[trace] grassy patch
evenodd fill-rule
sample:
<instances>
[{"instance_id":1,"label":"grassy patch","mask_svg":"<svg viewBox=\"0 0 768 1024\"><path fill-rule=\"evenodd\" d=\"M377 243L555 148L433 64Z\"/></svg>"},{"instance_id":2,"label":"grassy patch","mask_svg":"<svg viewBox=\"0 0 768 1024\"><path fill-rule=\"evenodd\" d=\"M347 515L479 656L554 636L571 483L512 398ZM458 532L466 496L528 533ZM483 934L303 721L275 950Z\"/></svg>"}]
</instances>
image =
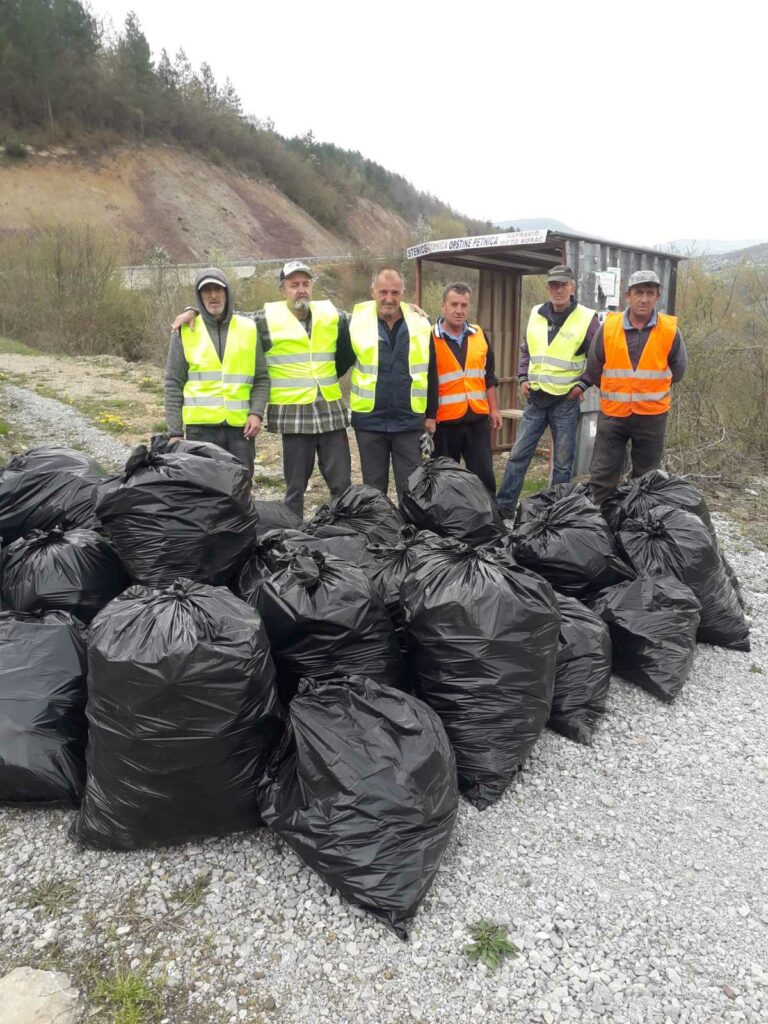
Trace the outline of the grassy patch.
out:
<instances>
[{"instance_id":1,"label":"grassy patch","mask_svg":"<svg viewBox=\"0 0 768 1024\"><path fill-rule=\"evenodd\" d=\"M253 478L253 485L268 487L278 490L283 490L285 486L285 483L282 477L276 477L256 472Z\"/></svg>"},{"instance_id":2,"label":"grassy patch","mask_svg":"<svg viewBox=\"0 0 768 1024\"><path fill-rule=\"evenodd\" d=\"M142 377L138 383L139 390L158 395L163 395L163 386L160 382L148 377Z\"/></svg>"},{"instance_id":3,"label":"grassy patch","mask_svg":"<svg viewBox=\"0 0 768 1024\"><path fill-rule=\"evenodd\" d=\"M548 476L535 476L527 475L520 496L520 501L547 488L549 480Z\"/></svg>"},{"instance_id":4,"label":"grassy patch","mask_svg":"<svg viewBox=\"0 0 768 1024\"><path fill-rule=\"evenodd\" d=\"M496 968L505 957L516 957L519 951L517 947L507 938L507 928L487 919L481 919L470 926L469 930L473 941L464 946L464 951L470 961L482 963L490 969Z\"/></svg>"},{"instance_id":5,"label":"grassy patch","mask_svg":"<svg viewBox=\"0 0 768 1024\"><path fill-rule=\"evenodd\" d=\"M26 897L26 905L32 909L42 907L46 914L54 915L59 913L74 903L77 895L77 887L75 883L55 876L50 876L28 890Z\"/></svg>"},{"instance_id":6,"label":"grassy patch","mask_svg":"<svg viewBox=\"0 0 768 1024\"><path fill-rule=\"evenodd\" d=\"M129 970L118 967L110 977L101 977L96 979L93 994L93 998L114 1013L113 1024L149 1024L162 1016L162 1004L157 982L149 978L145 970Z\"/></svg>"},{"instance_id":7,"label":"grassy patch","mask_svg":"<svg viewBox=\"0 0 768 1024\"><path fill-rule=\"evenodd\" d=\"M32 356L43 356L44 353L34 349L23 343L10 339L0 337L0 354L16 354Z\"/></svg>"},{"instance_id":8,"label":"grassy patch","mask_svg":"<svg viewBox=\"0 0 768 1024\"><path fill-rule=\"evenodd\" d=\"M754 674L763 674L763 670L760 666L756 664L752 664L749 671Z\"/></svg>"},{"instance_id":9,"label":"grassy patch","mask_svg":"<svg viewBox=\"0 0 768 1024\"><path fill-rule=\"evenodd\" d=\"M11 428L9 423L0 417L0 436L6 436L11 433Z\"/></svg>"}]
</instances>

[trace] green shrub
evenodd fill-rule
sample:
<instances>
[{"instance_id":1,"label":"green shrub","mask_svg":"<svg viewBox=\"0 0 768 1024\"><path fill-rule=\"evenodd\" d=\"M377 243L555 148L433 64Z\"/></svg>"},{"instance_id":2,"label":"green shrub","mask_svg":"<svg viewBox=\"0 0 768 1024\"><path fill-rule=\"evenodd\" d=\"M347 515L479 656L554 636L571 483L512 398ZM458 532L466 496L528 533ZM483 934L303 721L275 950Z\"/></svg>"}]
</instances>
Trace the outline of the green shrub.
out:
<instances>
[{"instance_id":1,"label":"green shrub","mask_svg":"<svg viewBox=\"0 0 768 1024\"><path fill-rule=\"evenodd\" d=\"M28 150L25 144L18 140L8 139L4 145L4 155L12 159L25 159L28 154Z\"/></svg>"}]
</instances>

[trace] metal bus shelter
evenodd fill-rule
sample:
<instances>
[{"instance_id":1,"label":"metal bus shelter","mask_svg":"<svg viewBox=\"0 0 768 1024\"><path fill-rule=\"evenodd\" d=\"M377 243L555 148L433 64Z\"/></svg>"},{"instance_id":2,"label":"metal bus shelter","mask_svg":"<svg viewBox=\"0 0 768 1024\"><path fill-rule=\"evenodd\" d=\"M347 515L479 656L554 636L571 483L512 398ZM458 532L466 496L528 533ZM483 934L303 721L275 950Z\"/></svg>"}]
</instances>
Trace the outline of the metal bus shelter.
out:
<instances>
[{"instance_id":1,"label":"metal bus shelter","mask_svg":"<svg viewBox=\"0 0 768 1024\"><path fill-rule=\"evenodd\" d=\"M674 313L679 255L564 231L543 228L425 242L407 249L407 258L415 261L415 301L421 305L423 263L428 262L456 266L458 280L463 269L479 270L479 284L476 297L477 319L490 333L496 358L496 370L499 381L499 406L505 421L495 451L509 449L514 442L516 422L521 416L516 379L520 341L526 328L529 311L521 308L523 277L533 275L545 275L553 265L569 264L575 272L577 300L596 310L602 319L606 312L624 309L627 280L636 269L651 269L657 273L661 282L660 311ZM598 399L594 387L587 394L581 405L582 418L577 445L576 473L587 472L596 425ZM540 302L547 300L546 284L542 279Z\"/></svg>"}]
</instances>

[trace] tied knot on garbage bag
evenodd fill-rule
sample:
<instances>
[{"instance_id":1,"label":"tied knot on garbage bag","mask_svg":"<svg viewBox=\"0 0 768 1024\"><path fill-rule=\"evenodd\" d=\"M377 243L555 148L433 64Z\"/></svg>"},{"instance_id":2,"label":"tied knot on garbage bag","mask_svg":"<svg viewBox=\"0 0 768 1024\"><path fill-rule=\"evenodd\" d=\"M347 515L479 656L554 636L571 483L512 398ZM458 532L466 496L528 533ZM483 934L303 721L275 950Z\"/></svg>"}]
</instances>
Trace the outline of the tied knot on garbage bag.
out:
<instances>
[{"instance_id":1,"label":"tied knot on garbage bag","mask_svg":"<svg viewBox=\"0 0 768 1024\"><path fill-rule=\"evenodd\" d=\"M438 716L421 701L358 674L331 673L319 678L302 678L288 712L286 730L259 787L259 808L264 822L336 891L379 918L403 938L435 876L452 833L457 811L456 766L450 744Z\"/></svg>"}]
</instances>

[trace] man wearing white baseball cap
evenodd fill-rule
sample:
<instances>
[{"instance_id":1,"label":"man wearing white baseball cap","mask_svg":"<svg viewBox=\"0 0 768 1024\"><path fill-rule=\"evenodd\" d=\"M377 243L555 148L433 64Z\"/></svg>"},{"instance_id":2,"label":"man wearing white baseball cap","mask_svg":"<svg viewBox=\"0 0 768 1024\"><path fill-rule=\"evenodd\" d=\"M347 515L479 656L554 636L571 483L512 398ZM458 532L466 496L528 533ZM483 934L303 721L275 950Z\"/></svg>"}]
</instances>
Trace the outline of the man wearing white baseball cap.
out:
<instances>
[{"instance_id":1,"label":"man wearing white baseball cap","mask_svg":"<svg viewBox=\"0 0 768 1024\"><path fill-rule=\"evenodd\" d=\"M316 459L321 473L334 498L351 484L351 462L347 431L348 413L341 393L336 365L337 347L340 339L349 348L349 314L337 309L329 300L312 300L313 275L308 265L300 260L291 260L282 265L278 277L281 300L264 304L264 309L248 314L255 322L260 347L264 352L269 378L267 430L281 434L283 445L283 468L286 485L285 502L299 517L303 517L305 493ZM196 311L189 309L179 316L173 326L193 322Z\"/></svg>"},{"instance_id":2,"label":"man wearing white baseball cap","mask_svg":"<svg viewBox=\"0 0 768 1024\"><path fill-rule=\"evenodd\" d=\"M601 505L620 484L627 445L631 443L632 478L660 467L671 399L671 384L683 378L687 365L687 354L675 317L655 310L661 294L660 279L654 271L641 269L630 275L626 295L628 306L623 312L607 314L590 347L587 364L587 376L600 387L600 409L592 461L590 485L595 502Z\"/></svg>"}]
</instances>

